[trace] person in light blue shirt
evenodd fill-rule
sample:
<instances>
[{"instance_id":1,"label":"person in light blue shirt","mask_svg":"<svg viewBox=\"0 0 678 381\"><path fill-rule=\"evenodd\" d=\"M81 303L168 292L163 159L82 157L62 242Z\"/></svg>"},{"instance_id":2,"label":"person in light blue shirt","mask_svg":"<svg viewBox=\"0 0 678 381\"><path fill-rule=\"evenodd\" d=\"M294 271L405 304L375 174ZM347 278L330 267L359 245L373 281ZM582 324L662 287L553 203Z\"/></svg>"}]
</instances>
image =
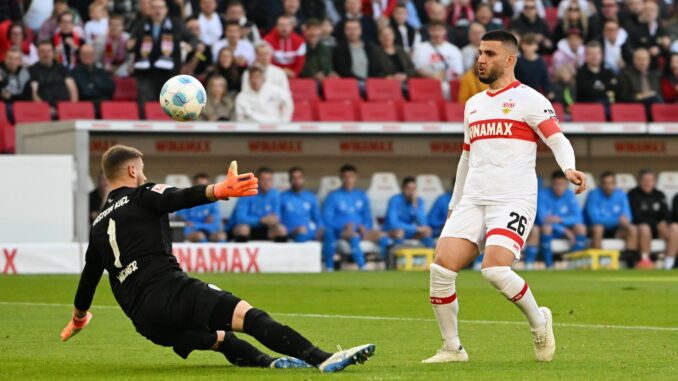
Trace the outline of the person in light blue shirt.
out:
<instances>
[{"instance_id":1,"label":"person in light blue shirt","mask_svg":"<svg viewBox=\"0 0 678 381\"><path fill-rule=\"evenodd\" d=\"M322 209L322 214L325 227L323 242L323 255L327 270L332 271L334 267L335 246L337 239L346 239L349 243L351 250L351 254L358 267L362 270L365 264L365 257L360 245L360 240L365 239L380 243L382 257L389 242L388 237L373 229L373 218L371 213L369 200L365 192L355 187L357 180L357 169L349 163L340 168L340 175L342 186L328 195L324 202Z\"/></svg>"},{"instance_id":2,"label":"person in light blue shirt","mask_svg":"<svg viewBox=\"0 0 678 381\"><path fill-rule=\"evenodd\" d=\"M569 181L561 171L555 171L551 178L551 187L540 192L538 198L537 219L541 224L540 228L541 236L541 252L547 267L553 267L553 255L551 247L553 238L567 238L572 244L571 251L578 251L586 248L586 228L584 224L582 211L573 191L568 188Z\"/></svg>"},{"instance_id":3,"label":"person in light blue shirt","mask_svg":"<svg viewBox=\"0 0 678 381\"><path fill-rule=\"evenodd\" d=\"M259 193L255 196L239 198L235 207L232 218L233 222L229 222L229 226L233 226L233 237L236 242L246 242L249 240L272 240L278 242L287 242L287 230L284 225L280 222L281 211L280 206L280 194L277 190L273 188L273 171L269 168L263 167L258 169L257 176L259 179Z\"/></svg>"},{"instance_id":4,"label":"person in light blue shirt","mask_svg":"<svg viewBox=\"0 0 678 381\"><path fill-rule=\"evenodd\" d=\"M429 226L433 229L432 235L435 237L439 237L445 224L446 223L449 211L449 206L452 196L452 192L445 192L438 197L434 202L429 212L427 219ZM451 190L454 188L455 179L453 177Z\"/></svg>"},{"instance_id":5,"label":"person in light blue shirt","mask_svg":"<svg viewBox=\"0 0 678 381\"><path fill-rule=\"evenodd\" d=\"M221 217L217 203L210 203L187 209L180 210L176 212L176 216L186 222L184 229L184 235L187 240L191 242L208 242L208 240L214 242L225 242L226 238L225 232L221 231ZM198 173L193 178L194 185L207 185L211 182L208 175L204 173Z\"/></svg>"},{"instance_id":6,"label":"person in light blue shirt","mask_svg":"<svg viewBox=\"0 0 678 381\"><path fill-rule=\"evenodd\" d=\"M632 224L632 214L627 194L616 186L615 173L607 171L602 173L599 180L601 186L591 191L588 195L585 207L585 216L591 228L592 248L602 248L602 242L603 238L626 238L626 250L633 251L638 251L638 236L637 227Z\"/></svg>"},{"instance_id":7,"label":"person in light blue shirt","mask_svg":"<svg viewBox=\"0 0 678 381\"><path fill-rule=\"evenodd\" d=\"M304 188L305 178L303 169L299 167L294 167L289 170L290 189L281 194L281 221L287 230L291 239L297 242L304 242L318 239L322 235L323 225L317 198L313 193Z\"/></svg>"},{"instance_id":8,"label":"person in light blue shirt","mask_svg":"<svg viewBox=\"0 0 678 381\"><path fill-rule=\"evenodd\" d=\"M402 180L402 193L392 196L389 200L383 228L394 241L396 245L402 244L405 239L419 239L427 248L433 248L432 230L427 221L423 198L417 197L416 190L416 182L414 177L407 177Z\"/></svg>"}]
</instances>

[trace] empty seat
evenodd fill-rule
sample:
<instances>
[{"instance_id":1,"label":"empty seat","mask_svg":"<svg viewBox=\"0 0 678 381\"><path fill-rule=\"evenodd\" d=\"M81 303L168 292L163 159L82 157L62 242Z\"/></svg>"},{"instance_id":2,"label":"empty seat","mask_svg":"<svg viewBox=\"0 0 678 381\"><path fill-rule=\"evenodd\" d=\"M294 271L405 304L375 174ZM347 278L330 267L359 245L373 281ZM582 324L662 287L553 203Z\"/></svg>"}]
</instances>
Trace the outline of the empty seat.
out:
<instances>
[{"instance_id":1,"label":"empty seat","mask_svg":"<svg viewBox=\"0 0 678 381\"><path fill-rule=\"evenodd\" d=\"M660 172L657 179L657 189L661 191L666 195L667 201L670 207L672 204L673 198L678 192L678 171L669 171L665 172Z\"/></svg>"},{"instance_id":2,"label":"empty seat","mask_svg":"<svg viewBox=\"0 0 678 381\"><path fill-rule=\"evenodd\" d=\"M4 152L13 153L15 150L15 132L14 127L8 120L6 107L4 102L0 102L0 152Z\"/></svg>"},{"instance_id":3,"label":"empty seat","mask_svg":"<svg viewBox=\"0 0 678 381\"><path fill-rule=\"evenodd\" d=\"M440 121L440 117L438 108L435 102L410 102L404 104L403 109L403 118L405 122L425 122Z\"/></svg>"},{"instance_id":4,"label":"empty seat","mask_svg":"<svg viewBox=\"0 0 678 381\"><path fill-rule=\"evenodd\" d=\"M113 120L138 120L139 118L138 106L136 102L126 101L105 101L101 103L101 109L102 119Z\"/></svg>"},{"instance_id":5,"label":"empty seat","mask_svg":"<svg viewBox=\"0 0 678 381\"><path fill-rule=\"evenodd\" d=\"M611 105L611 116L612 122L646 122L646 116L645 109L643 105L638 103L616 103Z\"/></svg>"},{"instance_id":6,"label":"empty seat","mask_svg":"<svg viewBox=\"0 0 678 381\"><path fill-rule=\"evenodd\" d=\"M604 109L602 104L596 103L574 103L571 107L571 117L573 122L606 122Z\"/></svg>"},{"instance_id":7,"label":"empty seat","mask_svg":"<svg viewBox=\"0 0 678 381\"><path fill-rule=\"evenodd\" d=\"M399 185L396 175L390 172L377 172L372 175L369 187L368 186L367 195L371 204L371 209L373 217L379 219L384 217L387 209L389 199L401 191Z\"/></svg>"},{"instance_id":8,"label":"empty seat","mask_svg":"<svg viewBox=\"0 0 678 381\"><path fill-rule=\"evenodd\" d=\"M389 122L398 121L398 117L395 104L392 102L365 102L360 105L360 120L367 122Z\"/></svg>"},{"instance_id":9,"label":"empty seat","mask_svg":"<svg viewBox=\"0 0 678 381\"><path fill-rule=\"evenodd\" d=\"M222 220L226 219L230 219L236 204L238 197L231 197L227 200L223 201L218 201L218 205L220 216ZM215 178L216 183L223 182L227 175L220 175Z\"/></svg>"},{"instance_id":10,"label":"empty seat","mask_svg":"<svg viewBox=\"0 0 678 381\"><path fill-rule=\"evenodd\" d=\"M315 80L307 78L293 78L289 80L290 89L292 96L295 101L302 100L308 100L315 101L319 99L317 85Z\"/></svg>"},{"instance_id":11,"label":"empty seat","mask_svg":"<svg viewBox=\"0 0 678 381\"><path fill-rule=\"evenodd\" d=\"M289 177L289 173L287 172L274 172L273 175L273 187L279 191L281 192L286 190L290 188Z\"/></svg>"},{"instance_id":12,"label":"empty seat","mask_svg":"<svg viewBox=\"0 0 678 381\"><path fill-rule=\"evenodd\" d=\"M92 102L87 101L75 102L64 101L57 104L57 113L59 121L60 120L93 119L95 118L94 106Z\"/></svg>"},{"instance_id":13,"label":"empty seat","mask_svg":"<svg viewBox=\"0 0 678 381\"><path fill-rule=\"evenodd\" d=\"M445 103L445 120L449 122L464 122L464 115L465 103Z\"/></svg>"},{"instance_id":14,"label":"empty seat","mask_svg":"<svg viewBox=\"0 0 678 381\"><path fill-rule=\"evenodd\" d=\"M319 188L317 194L319 202L322 202L327 196L331 192L337 189L341 186L341 179L337 176L324 176L320 178Z\"/></svg>"},{"instance_id":15,"label":"empty seat","mask_svg":"<svg viewBox=\"0 0 678 381\"><path fill-rule=\"evenodd\" d=\"M445 192L445 190L439 176L435 174L421 174L416 176L417 195L423 199L426 211L428 213L436 199Z\"/></svg>"},{"instance_id":16,"label":"empty seat","mask_svg":"<svg viewBox=\"0 0 678 381\"><path fill-rule=\"evenodd\" d=\"M376 78L370 78L366 80L366 88L367 100L372 102L377 101L384 101L388 100L397 101L403 100L402 91L402 86L400 81L394 79Z\"/></svg>"},{"instance_id":17,"label":"empty seat","mask_svg":"<svg viewBox=\"0 0 678 381\"><path fill-rule=\"evenodd\" d=\"M316 120L313 103L307 100L294 100L294 109L292 119L293 121L298 122L312 121Z\"/></svg>"},{"instance_id":18,"label":"empty seat","mask_svg":"<svg viewBox=\"0 0 678 381\"><path fill-rule=\"evenodd\" d=\"M172 120L164 111L161 106L159 102L155 101L149 101L144 104L144 115L146 120L168 121Z\"/></svg>"},{"instance_id":19,"label":"empty seat","mask_svg":"<svg viewBox=\"0 0 678 381\"><path fill-rule=\"evenodd\" d=\"M358 81L352 78L328 78L323 81L324 99L328 101L360 100L360 95Z\"/></svg>"},{"instance_id":20,"label":"empty seat","mask_svg":"<svg viewBox=\"0 0 678 381\"><path fill-rule=\"evenodd\" d=\"M664 104L654 103L651 109L652 113L652 117L654 122L678 122L678 112L676 112L676 104Z\"/></svg>"},{"instance_id":21,"label":"empty seat","mask_svg":"<svg viewBox=\"0 0 678 381\"><path fill-rule=\"evenodd\" d=\"M137 87L137 83L135 77L119 77L115 79L115 91L113 95L113 100L120 101L130 101L138 99Z\"/></svg>"},{"instance_id":22,"label":"empty seat","mask_svg":"<svg viewBox=\"0 0 678 381\"><path fill-rule=\"evenodd\" d=\"M625 192L627 192L637 186L637 182L635 176L630 173L618 173L615 175L616 183L617 187L621 189Z\"/></svg>"},{"instance_id":23,"label":"empty seat","mask_svg":"<svg viewBox=\"0 0 678 381\"><path fill-rule=\"evenodd\" d=\"M591 172L585 172L586 177L587 179L587 183L586 190L580 194L575 196L578 202L579 202L580 206L584 207L588 193L597 187L595 178ZM570 187L574 192L577 186L575 185L570 183Z\"/></svg>"},{"instance_id":24,"label":"empty seat","mask_svg":"<svg viewBox=\"0 0 678 381\"><path fill-rule=\"evenodd\" d=\"M431 101L443 101L444 99L442 92L440 81L434 79L424 78L413 78L408 81L409 100L414 102Z\"/></svg>"},{"instance_id":25,"label":"empty seat","mask_svg":"<svg viewBox=\"0 0 678 381\"><path fill-rule=\"evenodd\" d=\"M20 101L14 103L13 108L14 119L16 124L23 123L42 122L51 121L51 113L49 105L47 102L40 102Z\"/></svg>"},{"instance_id":26,"label":"empty seat","mask_svg":"<svg viewBox=\"0 0 678 381\"><path fill-rule=\"evenodd\" d=\"M185 174L168 174L165 178L165 184L178 188L184 188L191 187L192 183L189 176Z\"/></svg>"},{"instance_id":27,"label":"empty seat","mask_svg":"<svg viewBox=\"0 0 678 381\"><path fill-rule=\"evenodd\" d=\"M458 96L460 88L460 81L458 80L451 80L450 83L450 91L451 101L453 102L457 102L458 100Z\"/></svg>"},{"instance_id":28,"label":"empty seat","mask_svg":"<svg viewBox=\"0 0 678 381\"><path fill-rule=\"evenodd\" d=\"M355 108L352 102L348 101L332 101L330 102L323 102L318 104L318 120L326 122L351 121L356 121L356 117Z\"/></svg>"}]
</instances>

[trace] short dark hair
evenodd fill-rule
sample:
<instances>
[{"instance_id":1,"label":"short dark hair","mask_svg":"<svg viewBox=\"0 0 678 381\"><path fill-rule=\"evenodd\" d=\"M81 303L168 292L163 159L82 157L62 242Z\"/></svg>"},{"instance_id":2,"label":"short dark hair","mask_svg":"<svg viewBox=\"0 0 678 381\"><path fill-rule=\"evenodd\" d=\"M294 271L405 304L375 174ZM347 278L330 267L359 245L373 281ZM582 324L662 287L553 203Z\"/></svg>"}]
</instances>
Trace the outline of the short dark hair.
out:
<instances>
[{"instance_id":1,"label":"short dark hair","mask_svg":"<svg viewBox=\"0 0 678 381\"><path fill-rule=\"evenodd\" d=\"M109 23L112 20L119 20L124 22L124 16L120 14L111 14L109 17Z\"/></svg>"},{"instance_id":2,"label":"short dark hair","mask_svg":"<svg viewBox=\"0 0 678 381\"><path fill-rule=\"evenodd\" d=\"M599 179L601 182L606 178L612 176L614 177L615 175L615 173L611 171L607 170L600 174Z\"/></svg>"},{"instance_id":3,"label":"short dark hair","mask_svg":"<svg viewBox=\"0 0 678 381\"><path fill-rule=\"evenodd\" d=\"M564 173L560 170L557 170L552 173L551 178L552 181L558 179L567 179Z\"/></svg>"},{"instance_id":4,"label":"short dark hair","mask_svg":"<svg viewBox=\"0 0 678 381\"><path fill-rule=\"evenodd\" d=\"M522 45L534 45L538 44L538 39L537 34L533 33L527 33L522 36L520 43Z\"/></svg>"},{"instance_id":5,"label":"short dark hair","mask_svg":"<svg viewBox=\"0 0 678 381\"><path fill-rule=\"evenodd\" d=\"M193 176L193 180L194 182L200 179L206 178L207 179L211 178L209 176L209 175L203 172L199 172Z\"/></svg>"},{"instance_id":6,"label":"short dark hair","mask_svg":"<svg viewBox=\"0 0 678 381\"><path fill-rule=\"evenodd\" d=\"M350 164L345 164L341 166L339 170L340 174L344 174L346 172L356 172L357 174L357 169L354 165Z\"/></svg>"},{"instance_id":7,"label":"short dark hair","mask_svg":"<svg viewBox=\"0 0 678 381\"><path fill-rule=\"evenodd\" d=\"M586 45L586 48L601 48L602 50L602 46L600 42L595 40L591 40L593 41L589 41Z\"/></svg>"},{"instance_id":8,"label":"short dark hair","mask_svg":"<svg viewBox=\"0 0 678 381\"><path fill-rule=\"evenodd\" d=\"M266 173L273 174L273 170L270 167L264 166L260 167L259 167L256 172L256 176L259 177L261 174Z\"/></svg>"},{"instance_id":9,"label":"short dark hair","mask_svg":"<svg viewBox=\"0 0 678 381\"><path fill-rule=\"evenodd\" d=\"M238 21L231 20L233 21L227 21L224 26L224 30L225 30L230 26L237 26L240 30L241 26Z\"/></svg>"},{"instance_id":10,"label":"short dark hair","mask_svg":"<svg viewBox=\"0 0 678 381\"><path fill-rule=\"evenodd\" d=\"M481 38L481 41L498 41L505 45L509 45L513 50L518 50L518 41L516 37L512 33L505 30L494 30L485 33Z\"/></svg>"},{"instance_id":11,"label":"short dark hair","mask_svg":"<svg viewBox=\"0 0 678 381\"><path fill-rule=\"evenodd\" d=\"M322 26L322 22L318 19L314 18L310 18L304 23L304 27L307 28L316 27L320 27Z\"/></svg>"},{"instance_id":12,"label":"short dark hair","mask_svg":"<svg viewBox=\"0 0 678 381\"><path fill-rule=\"evenodd\" d=\"M646 175L651 174L651 175L655 175L655 171L649 168L642 168L639 172L638 176L641 178Z\"/></svg>"},{"instance_id":13,"label":"short dark hair","mask_svg":"<svg viewBox=\"0 0 678 381\"><path fill-rule=\"evenodd\" d=\"M304 173L304 171L301 167L297 166L292 166L288 171L288 175L291 177L293 173L298 172Z\"/></svg>"},{"instance_id":14,"label":"short dark hair","mask_svg":"<svg viewBox=\"0 0 678 381\"><path fill-rule=\"evenodd\" d=\"M362 27L362 25L359 19L346 19L344 22L344 26L345 26L350 23L356 23Z\"/></svg>"},{"instance_id":15,"label":"short dark hair","mask_svg":"<svg viewBox=\"0 0 678 381\"><path fill-rule=\"evenodd\" d=\"M101 160L103 173L109 181L109 182L113 180L117 177L122 165L132 160L143 158L143 154L136 148L118 144L109 148L103 155Z\"/></svg>"},{"instance_id":16,"label":"short dark hair","mask_svg":"<svg viewBox=\"0 0 678 381\"><path fill-rule=\"evenodd\" d=\"M54 48L54 45L52 41L47 39L39 41L37 45L38 47L44 45L48 45L53 48Z\"/></svg>"},{"instance_id":17,"label":"short dark hair","mask_svg":"<svg viewBox=\"0 0 678 381\"><path fill-rule=\"evenodd\" d=\"M63 17L67 15L70 15L74 20L74 16L73 14L70 10L66 10L57 16L57 20L59 24L60 23Z\"/></svg>"},{"instance_id":18,"label":"short dark hair","mask_svg":"<svg viewBox=\"0 0 678 381\"><path fill-rule=\"evenodd\" d=\"M255 63L248 69L250 76L255 73L259 73L263 75L264 75L264 68L260 65Z\"/></svg>"},{"instance_id":19,"label":"short dark hair","mask_svg":"<svg viewBox=\"0 0 678 381\"><path fill-rule=\"evenodd\" d=\"M406 176L402 181L401 183L401 187L403 188L407 185L411 183L416 183L416 181L414 177L410 176Z\"/></svg>"},{"instance_id":20,"label":"short dark hair","mask_svg":"<svg viewBox=\"0 0 678 381\"><path fill-rule=\"evenodd\" d=\"M437 21L433 21L429 23L427 27L429 29L438 28L436 27L446 28L446 26L444 23Z\"/></svg>"},{"instance_id":21,"label":"short dark hair","mask_svg":"<svg viewBox=\"0 0 678 381\"><path fill-rule=\"evenodd\" d=\"M227 5L226 9L230 8L234 6L240 6L244 8L243 2L239 0L230 0Z\"/></svg>"}]
</instances>

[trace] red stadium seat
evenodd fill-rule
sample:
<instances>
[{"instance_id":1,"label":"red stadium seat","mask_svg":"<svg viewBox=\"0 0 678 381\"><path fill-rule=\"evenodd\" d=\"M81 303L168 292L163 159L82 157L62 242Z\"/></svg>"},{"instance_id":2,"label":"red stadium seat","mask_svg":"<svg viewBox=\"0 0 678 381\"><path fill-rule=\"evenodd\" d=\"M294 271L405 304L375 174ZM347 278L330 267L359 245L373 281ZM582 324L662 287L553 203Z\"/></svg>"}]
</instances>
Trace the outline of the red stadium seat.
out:
<instances>
[{"instance_id":1,"label":"red stadium seat","mask_svg":"<svg viewBox=\"0 0 678 381\"><path fill-rule=\"evenodd\" d=\"M293 78L289 80L290 89L294 100L310 100L315 101L319 99L317 85L315 80L306 78Z\"/></svg>"},{"instance_id":2,"label":"red stadium seat","mask_svg":"<svg viewBox=\"0 0 678 381\"><path fill-rule=\"evenodd\" d=\"M556 27L559 20L558 19L558 8L556 7L549 7L545 9L545 20L550 31L553 32Z\"/></svg>"},{"instance_id":3,"label":"red stadium seat","mask_svg":"<svg viewBox=\"0 0 678 381\"><path fill-rule=\"evenodd\" d=\"M453 102L457 102L458 100L458 96L460 88L460 81L458 80L453 80L451 81L450 82L450 89L451 101Z\"/></svg>"},{"instance_id":4,"label":"red stadium seat","mask_svg":"<svg viewBox=\"0 0 678 381\"><path fill-rule=\"evenodd\" d=\"M546 65L547 68L550 68L552 65L553 60L553 56L551 55L542 55L541 57L544 61Z\"/></svg>"},{"instance_id":5,"label":"red stadium seat","mask_svg":"<svg viewBox=\"0 0 678 381\"><path fill-rule=\"evenodd\" d=\"M46 102L19 101L14 103L13 108L14 119L16 124L23 123L42 122L51 121L51 113L49 104Z\"/></svg>"},{"instance_id":6,"label":"red stadium seat","mask_svg":"<svg viewBox=\"0 0 678 381\"><path fill-rule=\"evenodd\" d=\"M128 101L103 101L101 104L101 109L102 119L113 120L139 120L139 113L138 106L136 102Z\"/></svg>"},{"instance_id":7,"label":"red stadium seat","mask_svg":"<svg viewBox=\"0 0 678 381\"><path fill-rule=\"evenodd\" d=\"M440 121L440 114L436 102L410 102L404 104L403 110L404 122L423 122Z\"/></svg>"},{"instance_id":8,"label":"red stadium seat","mask_svg":"<svg viewBox=\"0 0 678 381\"><path fill-rule=\"evenodd\" d=\"M653 121L656 122L678 122L678 112L676 112L676 104L653 104L651 108Z\"/></svg>"},{"instance_id":9,"label":"red stadium seat","mask_svg":"<svg viewBox=\"0 0 678 381\"><path fill-rule=\"evenodd\" d=\"M293 115L292 120L296 122L300 122L315 121L314 103L307 100L295 100L294 105L294 111Z\"/></svg>"},{"instance_id":10,"label":"red stadium seat","mask_svg":"<svg viewBox=\"0 0 678 381\"><path fill-rule=\"evenodd\" d=\"M449 122L464 122L464 115L465 103L445 103L445 120Z\"/></svg>"},{"instance_id":11,"label":"red stadium seat","mask_svg":"<svg viewBox=\"0 0 678 381\"><path fill-rule=\"evenodd\" d=\"M328 78L323 81L324 97L325 101L343 101L345 100L356 101L360 100L360 95L358 81L352 78Z\"/></svg>"},{"instance_id":12,"label":"red stadium seat","mask_svg":"<svg viewBox=\"0 0 678 381\"><path fill-rule=\"evenodd\" d=\"M647 122L646 116L645 109L643 105L638 103L616 103L611 105L611 116L612 122Z\"/></svg>"},{"instance_id":13,"label":"red stadium seat","mask_svg":"<svg viewBox=\"0 0 678 381\"><path fill-rule=\"evenodd\" d=\"M367 122L394 122L399 120L397 110L397 103L393 102L385 101L383 102L365 102L360 105L360 112L361 120Z\"/></svg>"},{"instance_id":14,"label":"red stadium seat","mask_svg":"<svg viewBox=\"0 0 678 381\"><path fill-rule=\"evenodd\" d=\"M352 102L348 101L331 101L329 102L323 102L318 104L318 120L325 122L352 121L356 121L356 115L355 108Z\"/></svg>"},{"instance_id":15,"label":"red stadium seat","mask_svg":"<svg viewBox=\"0 0 678 381\"><path fill-rule=\"evenodd\" d=\"M440 81L434 79L422 78L413 78L408 81L409 96L409 100L413 102L436 101L443 101L444 99L442 92Z\"/></svg>"},{"instance_id":16,"label":"red stadium seat","mask_svg":"<svg viewBox=\"0 0 678 381\"><path fill-rule=\"evenodd\" d=\"M149 101L144 104L144 115L146 120L167 121L173 120L162 110L159 102L155 101Z\"/></svg>"},{"instance_id":17,"label":"red stadium seat","mask_svg":"<svg viewBox=\"0 0 678 381\"><path fill-rule=\"evenodd\" d=\"M553 108L560 123L561 123L565 122L565 112L562 104L560 103L552 103Z\"/></svg>"},{"instance_id":18,"label":"red stadium seat","mask_svg":"<svg viewBox=\"0 0 678 381\"><path fill-rule=\"evenodd\" d=\"M371 102L394 100L395 101L403 101L402 90L402 86L400 81L392 79L378 78L370 78L366 80L366 86L367 100Z\"/></svg>"},{"instance_id":19,"label":"red stadium seat","mask_svg":"<svg viewBox=\"0 0 678 381\"><path fill-rule=\"evenodd\" d=\"M574 103L571 107L571 114L572 122L604 122L606 121L604 109L602 104L596 103Z\"/></svg>"},{"instance_id":20,"label":"red stadium seat","mask_svg":"<svg viewBox=\"0 0 678 381\"><path fill-rule=\"evenodd\" d=\"M113 96L113 100L120 101L130 101L138 99L137 87L137 83L135 77L123 77L121 78L115 78L115 91Z\"/></svg>"},{"instance_id":21,"label":"red stadium seat","mask_svg":"<svg viewBox=\"0 0 678 381\"><path fill-rule=\"evenodd\" d=\"M59 121L60 120L93 119L95 119L95 115L94 108L92 102L86 101L76 102L62 101L57 104L57 113Z\"/></svg>"},{"instance_id":22,"label":"red stadium seat","mask_svg":"<svg viewBox=\"0 0 678 381\"><path fill-rule=\"evenodd\" d=\"M4 102L0 102L0 152L4 152L13 153L15 150L15 130L13 125L11 125L7 117L7 111Z\"/></svg>"}]
</instances>

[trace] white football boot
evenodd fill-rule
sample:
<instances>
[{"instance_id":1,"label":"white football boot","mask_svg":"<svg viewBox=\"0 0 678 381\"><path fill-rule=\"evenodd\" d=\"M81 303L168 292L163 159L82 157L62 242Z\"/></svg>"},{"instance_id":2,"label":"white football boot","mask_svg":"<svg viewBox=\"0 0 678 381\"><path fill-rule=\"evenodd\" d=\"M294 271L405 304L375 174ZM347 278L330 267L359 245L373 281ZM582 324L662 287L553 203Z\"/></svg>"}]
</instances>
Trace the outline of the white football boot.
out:
<instances>
[{"instance_id":1,"label":"white football boot","mask_svg":"<svg viewBox=\"0 0 678 381\"><path fill-rule=\"evenodd\" d=\"M458 350L449 350L444 348L437 351L435 355L429 358L421 361L426 364L436 363L459 362L464 362L468 361L468 355L464 348L461 345Z\"/></svg>"},{"instance_id":2,"label":"white football boot","mask_svg":"<svg viewBox=\"0 0 678 381\"><path fill-rule=\"evenodd\" d=\"M554 358L556 347L555 337L553 331L553 320L551 311L546 307L540 307L539 310L544 314L546 321L545 327L541 330L536 332L532 332L534 350L537 361L544 362L550 362Z\"/></svg>"}]
</instances>

